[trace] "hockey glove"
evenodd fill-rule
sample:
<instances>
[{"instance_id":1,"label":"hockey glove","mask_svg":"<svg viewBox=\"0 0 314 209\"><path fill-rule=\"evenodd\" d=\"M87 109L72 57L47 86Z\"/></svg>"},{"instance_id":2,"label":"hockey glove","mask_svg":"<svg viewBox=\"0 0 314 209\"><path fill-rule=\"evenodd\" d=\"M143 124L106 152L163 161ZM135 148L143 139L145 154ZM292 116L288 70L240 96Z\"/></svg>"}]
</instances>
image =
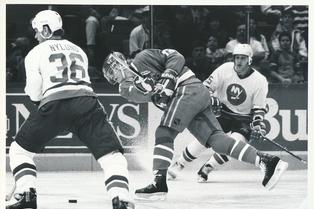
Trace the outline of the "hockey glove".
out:
<instances>
[{"instance_id":1,"label":"hockey glove","mask_svg":"<svg viewBox=\"0 0 314 209\"><path fill-rule=\"evenodd\" d=\"M166 69L161 75L160 79L159 79L154 87L152 98L151 98L153 103L159 108L163 110L165 110L174 92L176 84L177 76L178 75L176 71L170 69Z\"/></svg>"},{"instance_id":2,"label":"hockey glove","mask_svg":"<svg viewBox=\"0 0 314 209\"><path fill-rule=\"evenodd\" d=\"M266 135L266 126L262 119L258 118L257 119L253 119L253 120L250 124L251 132L250 136L250 140L260 142L264 140L264 136Z\"/></svg>"},{"instance_id":3,"label":"hockey glove","mask_svg":"<svg viewBox=\"0 0 314 209\"><path fill-rule=\"evenodd\" d=\"M144 94L146 94L152 91L153 91L153 89L155 81L151 78L150 77L142 78L138 76L133 80L133 82L135 87Z\"/></svg>"},{"instance_id":4,"label":"hockey glove","mask_svg":"<svg viewBox=\"0 0 314 209\"><path fill-rule=\"evenodd\" d=\"M222 104L218 98L213 96L211 98L211 103L212 111L215 115L216 117L220 117L221 115Z\"/></svg>"}]
</instances>

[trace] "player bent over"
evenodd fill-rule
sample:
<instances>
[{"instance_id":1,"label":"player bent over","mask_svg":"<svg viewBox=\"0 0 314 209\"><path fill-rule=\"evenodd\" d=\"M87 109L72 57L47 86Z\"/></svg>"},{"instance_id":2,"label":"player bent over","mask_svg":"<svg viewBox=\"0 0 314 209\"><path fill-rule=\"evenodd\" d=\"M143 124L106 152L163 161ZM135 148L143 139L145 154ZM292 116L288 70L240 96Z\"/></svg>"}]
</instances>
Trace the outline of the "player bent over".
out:
<instances>
[{"instance_id":1,"label":"player bent over","mask_svg":"<svg viewBox=\"0 0 314 209\"><path fill-rule=\"evenodd\" d=\"M134 205L129 193L129 188L127 164L120 141L107 117L107 114L92 89L88 72L88 60L86 55L80 47L62 38L63 31L61 17L56 11L45 10L38 13L32 21L32 26L36 33L35 37L40 44L33 48L25 58L25 65L27 77L25 91L32 101L38 105L37 109L31 113L16 135L15 140L11 145L9 153L10 159L10 166L13 173L16 187L14 195L7 203L6 209L12 209L37 208L36 179L37 173L34 161L34 155L42 149L48 141L64 131L70 131L78 136L81 141L88 147L104 171L105 185L112 200L113 209L133 209Z\"/></svg>"},{"instance_id":2,"label":"player bent over","mask_svg":"<svg viewBox=\"0 0 314 209\"><path fill-rule=\"evenodd\" d=\"M264 76L250 66L252 61L253 52L249 44L238 44L233 51L234 62L224 63L219 67L203 82L210 92L212 96L218 98L217 110L218 114L217 118L224 131L229 134L234 139L248 142L256 140L263 140L265 133L264 115L266 112L266 98L268 91L268 82ZM206 148L194 140L187 146L179 157L168 170L169 179L175 179L186 163L194 160ZM210 172L219 165L223 164L229 160L227 156L215 152L206 163L202 166L198 172L198 181L201 182L207 181Z\"/></svg>"},{"instance_id":3,"label":"player bent over","mask_svg":"<svg viewBox=\"0 0 314 209\"><path fill-rule=\"evenodd\" d=\"M121 53L115 52L108 55L104 62L103 70L105 78L112 84L119 83L119 90L121 95L130 101L140 103L152 101L158 107L164 111L160 124L157 128L155 134L155 143L153 157L153 167L154 179L152 183L145 187L135 191L136 195L142 198L153 200L164 200L168 191L166 174L172 160L174 151L174 140L178 134L187 128L203 146L212 147L215 152L233 157L248 163L265 168L265 175L263 181L263 185L267 187L273 187L278 180L282 173L287 167L287 163L282 161L276 156L268 155L258 151L247 143L241 141L237 141L225 134L222 130L215 116L212 112L212 98L208 90L189 68L185 66L185 60L183 56L175 50L169 49L162 50L156 49L146 49L137 54L132 62L129 66Z\"/></svg>"}]
</instances>

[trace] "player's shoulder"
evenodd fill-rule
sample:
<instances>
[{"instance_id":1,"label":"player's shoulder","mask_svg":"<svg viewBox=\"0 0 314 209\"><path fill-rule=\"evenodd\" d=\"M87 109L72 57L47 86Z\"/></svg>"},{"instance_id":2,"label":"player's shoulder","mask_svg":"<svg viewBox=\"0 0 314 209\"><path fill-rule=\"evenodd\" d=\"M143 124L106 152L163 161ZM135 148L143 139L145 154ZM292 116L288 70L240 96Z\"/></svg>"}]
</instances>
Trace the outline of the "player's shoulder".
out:
<instances>
[{"instance_id":1,"label":"player's shoulder","mask_svg":"<svg viewBox=\"0 0 314 209\"><path fill-rule=\"evenodd\" d=\"M64 42L65 44L70 45L74 48L72 49L76 51L84 52L84 51L81 47L74 43L66 39L62 39L61 41L60 39L60 42Z\"/></svg>"},{"instance_id":2,"label":"player's shoulder","mask_svg":"<svg viewBox=\"0 0 314 209\"><path fill-rule=\"evenodd\" d=\"M233 69L234 65L233 62L225 62L215 69L211 74L212 79L223 81L226 81L226 79L234 76L233 71L234 71Z\"/></svg>"},{"instance_id":3,"label":"player's shoulder","mask_svg":"<svg viewBox=\"0 0 314 209\"><path fill-rule=\"evenodd\" d=\"M133 64L135 61L135 63L139 61L140 60L142 60L149 56L149 54L150 54L148 50L143 50L138 53L136 55L133 60Z\"/></svg>"},{"instance_id":4,"label":"player's shoulder","mask_svg":"<svg viewBox=\"0 0 314 209\"><path fill-rule=\"evenodd\" d=\"M161 54L161 50L157 49L145 49L143 50L136 55L134 59L143 59L151 57L156 57L156 56Z\"/></svg>"},{"instance_id":5,"label":"player's shoulder","mask_svg":"<svg viewBox=\"0 0 314 209\"><path fill-rule=\"evenodd\" d=\"M39 56L43 53L44 53L43 43L39 44L33 47L28 53L25 58L25 62L26 62L31 59L35 59L37 60Z\"/></svg>"},{"instance_id":6,"label":"player's shoulder","mask_svg":"<svg viewBox=\"0 0 314 209\"><path fill-rule=\"evenodd\" d=\"M252 78L258 82L262 82L267 84L268 82L266 77L261 73L255 69L253 67L254 73L250 75L255 78Z\"/></svg>"},{"instance_id":7,"label":"player's shoulder","mask_svg":"<svg viewBox=\"0 0 314 209\"><path fill-rule=\"evenodd\" d=\"M229 73L227 72L231 73L233 68L234 68L234 63L232 62L226 62L224 63L217 68L216 71L218 71L220 73Z\"/></svg>"}]
</instances>

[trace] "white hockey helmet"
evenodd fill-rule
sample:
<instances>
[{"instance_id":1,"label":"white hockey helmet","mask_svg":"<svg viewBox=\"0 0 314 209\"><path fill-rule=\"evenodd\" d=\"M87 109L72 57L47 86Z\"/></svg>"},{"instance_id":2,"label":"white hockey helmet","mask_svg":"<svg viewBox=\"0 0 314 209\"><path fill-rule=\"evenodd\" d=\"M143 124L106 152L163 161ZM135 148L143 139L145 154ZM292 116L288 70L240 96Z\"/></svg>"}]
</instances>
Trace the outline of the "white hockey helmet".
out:
<instances>
[{"instance_id":1,"label":"white hockey helmet","mask_svg":"<svg viewBox=\"0 0 314 209\"><path fill-rule=\"evenodd\" d=\"M233 52L233 56L238 55L245 55L249 57L249 66L252 62L253 52L251 46L248 44L237 44L234 49Z\"/></svg>"},{"instance_id":2,"label":"white hockey helmet","mask_svg":"<svg viewBox=\"0 0 314 209\"><path fill-rule=\"evenodd\" d=\"M42 33L43 29L43 26L48 25L52 33L58 30L62 29L62 19L60 15L56 12L51 10L43 10L36 14L36 15L32 21L32 28L38 30L38 32Z\"/></svg>"}]
</instances>

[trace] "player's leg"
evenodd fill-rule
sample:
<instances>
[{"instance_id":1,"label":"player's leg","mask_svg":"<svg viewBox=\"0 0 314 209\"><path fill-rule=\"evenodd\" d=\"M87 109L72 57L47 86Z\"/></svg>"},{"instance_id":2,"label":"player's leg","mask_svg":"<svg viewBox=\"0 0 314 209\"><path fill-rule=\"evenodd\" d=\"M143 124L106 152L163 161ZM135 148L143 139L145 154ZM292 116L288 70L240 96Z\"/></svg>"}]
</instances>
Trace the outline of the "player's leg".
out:
<instances>
[{"instance_id":1,"label":"player's leg","mask_svg":"<svg viewBox=\"0 0 314 209\"><path fill-rule=\"evenodd\" d=\"M138 197L147 199L152 200L164 200L168 191L167 182L166 183L167 170L171 163L173 157L174 149L174 140L178 133L179 132L168 127L163 126L159 126L156 130L155 134L156 140L155 138L155 143L153 155L153 165L154 179L152 183L145 187L137 190L135 192Z\"/></svg>"},{"instance_id":2,"label":"player's leg","mask_svg":"<svg viewBox=\"0 0 314 209\"><path fill-rule=\"evenodd\" d=\"M211 172L224 164L229 161L228 157L226 155L222 155L218 153L215 152L210 158L199 170L197 174L198 174L198 181L199 183L204 182L206 182L208 178L208 174ZM245 137L242 134L235 132L228 134L230 135L230 137L236 140L246 141Z\"/></svg>"},{"instance_id":3,"label":"player's leg","mask_svg":"<svg viewBox=\"0 0 314 209\"><path fill-rule=\"evenodd\" d=\"M164 118L162 123L166 125L170 125L171 127L181 133L199 113L210 105L210 96L207 88L201 83L195 83L184 86L179 87L176 94L175 98L171 104L170 109ZM206 149L204 146L197 141L192 141L187 147L179 158L169 169L168 175L169 179L175 178L180 170L182 170L186 162L191 162L198 157L201 152Z\"/></svg>"},{"instance_id":4,"label":"player's leg","mask_svg":"<svg viewBox=\"0 0 314 209\"><path fill-rule=\"evenodd\" d=\"M215 152L205 164L201 167L197 173L198 176L198 180L196 180L200 183L205 182L208 180L208 176L210 172L211 172L215 169L220 165L222 165L230 160L228 158L226 155L222 155Z\"/></svg>"},{"instance_id":5,"label":"player's leg","mask_svg":"<svg viewBox=\"0 0 314 209\"><path fill-rule=\"evenodd\" d=\"M190 132L202 143L206 143L208 147L212 147L214 151L220 154L226 155L241 161L255 165L262 168L266 172L262 183L265 187L269 189L273 188L278 181L282 174L287 168L288 164L276 156L266 154L259 151L250 145L246 143L241 141L237 141L224 133L223 133L221 129L216 127L218 122L211 111L205 111L198 116L197 120L193 120L189 128Z\"/></svg>"},{"instance_id":6,"label":"player's leg","mask_svg":"<svg viewBox=\"0 0 314 209\"><path fill-rule=\"evenodd\" d=\"M246 142L250 141L249 140L250 134L248 121L244 120L239 121L234 118L226 117L222 116L218 118L217 119L221 126L226 133L231 137L236 140L240 140ZM199 183L206 182L208 178L208 174L214 170L215 170L229 161L228 157L226 155L222 155L218 153L214 153L210 158L199 170L197 174L198 174L198 181Z\"/></svg>"},{"instance_id":7,"label":"player's leg","mask_svg":"<svg viewBox=\"0 0 314 209\"><path fill-rule=\"evenodd\" d=\"M196 159L203 151L207 149L206 147L205 147L196 140L194 138L191 143L184 149L178 159L174 161L174 163L169 167L168 172L168 178L169 180L173 180L176 179L180 172L184 167L186 163L189 163Z\"/></svg>"},{"instance_id":8,"label":"player's leg","mask_svg":"<svg viewBox=\"0 0 314 209\"><path fill-rule=\"evenodd\" d=\"M142 197L153 196L157 199L158 190L163 192L159 195L160 199L164 199L168 189L166 189L166 180L167 170L171 163L173 156L173 142L178 133L182 132L188 125L193 118L203 109L208 106L209 99L209 95L208 91L205 86L200 83L196 83L178 87L175 94L172 99L168 109L164 113L160 125L157 129L155 135L156 139L155 140L154 154L153 169L155 173L155 182L161 182L159 188L155 189L154 183L148 186L138 190L136 190L136 194Z\"/></svg>"},{"instance_id":9,"label":"player's leg","mask_svg":"<svg viewBox=\"0 0 314 209\"><path fill-rule=\"evenodd\" d=\"M129 174L127 168L127 161L123 154L119 151L115 151L101 157L97 160L104 172L105 187L112 201L113 209L128 209L134 208L134 204L132 199L129 193Z\"/></svg>"},{"instance_id":10,"label":"player's leg","mask_svg":"<svg viewBox=\"0 0 314 209\"><path fill-rule=\"evenodd\" d=\"M15 191L12 191L13 197L8 199L6 209L33 208L37 208L36 180L37 172L36 166L33 158L35 153L39 152L50 139L57 135L58 131L61 130L64 120L56 124L56 119L58 118L54 102L50 102L36 111L32 112L19 130L15 138L15 141L11 143L9 152L10 162L10 167L13 173L15 184Z\"/></svg>"},{"instance_id":11,"label":"player's leg","mask_svg":"<svg viewBox=\"0 0 314 209\"><path fill-rule=\"evenodd\" d=\"M244 142L235 140L225 134L213 134L208 141L208 142L212 147L214 151L223 154L227 155L240 161L246 162L255 165L263 170L265 174L262 184L268 189L273 188L278 181L282 174L287 168L288 164L280 159L279 157L263 153L257 150L250 145Z\"/></svg>"},{"instance_id":12,"label":"player's leg","mask_svg":"<svg viewBox=\"0 0 314 209\"><path fill-rule=\"evenodd\" d=\"M26 150L14 141L11 144L9 152L10 162L10 167L13 173L15 185L13 191L9 195L7 199L7 203L6 209L32 208L34 209L37 208L37 204L36 183L37 172L35 162L34 164L33 158L35 154L34 152L30 152Z\"/></svg>"},{"instance_id":13,"label":"player's leg","mask_svg":"<svg viewBox=\"0 0 314 209\"><path fill-rule=\"evenodd\" d=\"M125 157L123 154L123 149L120 141L110 121L108 121L105 111L96 98L81 98L78 104L84 104L85 107L90 107L90 111L80 116L81 120L76 123L75 130L73 130L91 151L93 155L100 165L104 173L104 180L106 189L112 201L113 209L129 209L134 208L134 204L129 192L129 175L127 167L127 162Z\"/></svg>"}]
</instances>

